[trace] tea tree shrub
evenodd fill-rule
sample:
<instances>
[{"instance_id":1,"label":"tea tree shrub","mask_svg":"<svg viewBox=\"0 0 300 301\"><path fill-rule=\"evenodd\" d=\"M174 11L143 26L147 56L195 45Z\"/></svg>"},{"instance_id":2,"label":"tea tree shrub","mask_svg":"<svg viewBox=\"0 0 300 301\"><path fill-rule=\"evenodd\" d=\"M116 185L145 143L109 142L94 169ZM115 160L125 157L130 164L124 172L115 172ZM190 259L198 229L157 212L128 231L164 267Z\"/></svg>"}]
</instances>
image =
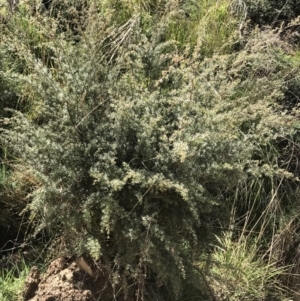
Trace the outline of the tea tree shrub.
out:
<instances>
[{"instance_id":1,"label":"tea tree shrub","mask_svg":"<svg viewBox=\"0 0 300 301\"><path fill-rule=\"evenodd\" d=\"M278 100L284 97L281 88L285 67L276 64L276 47L280 49L273 34L268 46L262 36L254 36L241 52L199 59L203 52L196 48L192 56L182 51L176 41L163 39L167 31L162 20L146 34L141 28L141 16L135 13L117 28L110 16L99 13L92 5L87 11L87 19L81 40L72 41L61 32L56 32L57 19L45 17L50 30L45 32L45 42L51 51L51 64L36 55L32 46L15 39L9 31L1 46L10 60L17 64L21 61L26 67L26 72L5 71L5 78L16 81L19 95L34 104L33 115L14 111L13 117L2 121L9 126L2 130L2 141L17 158L16 167L26 168L38 181L30 196L32 200L28 208L38 225L36 233L45 228L57 231L62 248L58 251L65 255L87 253L96 260L100 259L114 286L123 285L123 291L134 287L137 300L153 300L153 290L146 290L149 285L153 287L167 286L172 296L179 296L183 280L190 282L195 275L194 262L209 246L220 226L228 226L226 196L251 175L269 166L261 165L256 155L262 145L271 144L279 137L288 136L290 118L278 113ZM31 19L31 25L38 29L45 19ZM269 167L269 173L281 173L288 178L279 168ZM9 50L14 48L14 56Z\"/></svg>"}]
</instances>

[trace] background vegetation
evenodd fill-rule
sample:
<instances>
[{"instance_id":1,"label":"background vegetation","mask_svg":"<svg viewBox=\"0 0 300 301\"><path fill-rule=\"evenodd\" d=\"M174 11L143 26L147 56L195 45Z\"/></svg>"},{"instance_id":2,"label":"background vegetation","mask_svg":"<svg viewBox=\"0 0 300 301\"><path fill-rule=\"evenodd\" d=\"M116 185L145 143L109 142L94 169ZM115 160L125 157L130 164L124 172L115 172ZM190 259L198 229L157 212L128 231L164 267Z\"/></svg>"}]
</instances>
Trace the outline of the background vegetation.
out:
<instances>
[{"instance_id":1,"label":"background vegetation","mask_svg":"<svg viewBox=\"0 0 300 301\"><path fill-rule=\"evenodd\" d=\"M299 300L299 190L298 186L299 132L299 5L296 1L246 1L234 0L168 1L158 0L54 1L21 2L16 7L3 5L1 24L0 58L1 170L1 211L2 253L35 250L47 246L47 259L84 254L102 263L114 288L123 296L134 295L136 300ZM3 279L14 279L3 259Z\"/></svg>"}]
</instances>

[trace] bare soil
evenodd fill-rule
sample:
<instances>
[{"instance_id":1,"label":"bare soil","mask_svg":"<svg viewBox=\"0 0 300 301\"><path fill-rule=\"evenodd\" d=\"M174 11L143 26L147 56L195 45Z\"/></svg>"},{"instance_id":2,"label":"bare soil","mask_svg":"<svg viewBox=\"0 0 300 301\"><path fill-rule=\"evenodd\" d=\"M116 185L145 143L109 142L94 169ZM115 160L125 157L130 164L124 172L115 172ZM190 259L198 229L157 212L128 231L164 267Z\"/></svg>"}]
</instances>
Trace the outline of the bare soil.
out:
<instances>
[{"instance_id":1,"label":"bare soil","mask_svg":"<svg viewBox=\"0 0 300 301\"><path fill-rule=\"evenodd\" d=\"M80 269L75 262L69 262L65 259L59 258L50 264L45 274L41 276L37 268L33 267L27 278L23 292L23 300L26 301L95 301L100 300L102 301L115 300L121 301L120 295L119 297L114 296L112 288L104 274L105 273L98 272L96 277L92 277Z\"/></svg>"}]
</instances>

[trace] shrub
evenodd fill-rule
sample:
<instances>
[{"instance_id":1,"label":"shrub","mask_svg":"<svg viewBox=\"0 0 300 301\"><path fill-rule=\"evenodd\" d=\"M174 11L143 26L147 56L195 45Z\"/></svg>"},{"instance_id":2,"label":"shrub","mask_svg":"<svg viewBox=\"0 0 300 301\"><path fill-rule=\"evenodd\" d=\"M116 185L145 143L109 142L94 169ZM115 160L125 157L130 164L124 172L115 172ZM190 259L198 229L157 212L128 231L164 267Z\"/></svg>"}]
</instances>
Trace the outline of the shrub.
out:
<instances>
[{"instance_id":1,"label":"shrub","mask_svg":"<svg viewBox=\"0 0 300 301\"><path fill-rule=\"evenodd\" d=\"M256 157L261 147L288 135L293 119L277 112L281 109L277 101L282 98L282 76L286 71L285 66L277 64L276 49L282 49L277 36L269 32L272 39L267 41L260 35L254 36L241 52L198 60L198 48L193 56L184 57L176 41L163 39L169 31L163 24L164 18L149 32L142 31L140 14L135 14L119 27L110 26L115 23L91 5L86 11L88 21L81 39L74 41L56 29L58 20L54 18L31 19L31 28L39 28L46 23L49 30L43 32L53 65L35 52L35 47L13 38L13 33L9 32L1 45L7 56L17 64L21 61L25 68L19 72L5 72L6 78L15 81L19 95L34 104L34 115L15 111L13 117L3 121L8 127L2 129L2 141L19 160L14 168L25 168L37 180L29 208L38 226L36 231L46 228L57 232L65 248L62 253L68 255L87 253L96 260L100 258L111 276L112 285L123 283L124 292L131 285L135 290L137 299L153 300L152 290L146 290L146 283L159 287L165 284L173 296L178 296L184 279L191 281L194 260L202 254L213 240L217 225L228 226L226 195L234 190L240 182L248 180L249 170L267 171L287 177L292 176L279 168L260 165L261 158ZM28 30L21 25L19 35ZM26 16L16 15L17 20Z\"/></svg>"},{"instance_id":2,"label":"shrub","mask_svg":"<svg viewBox=\"0 0 300 301\"><path fill-rule=\"evenodd\" d=\"M279 26L282 21L286 22L290 21L299 15L300 10L300 6L297 1L289 0L246 0L244 1L235 1L238 2L243 2L247 8L248 16L254 24L258 24L262 25L265 24Z\"/></svg>"}]
</instances>

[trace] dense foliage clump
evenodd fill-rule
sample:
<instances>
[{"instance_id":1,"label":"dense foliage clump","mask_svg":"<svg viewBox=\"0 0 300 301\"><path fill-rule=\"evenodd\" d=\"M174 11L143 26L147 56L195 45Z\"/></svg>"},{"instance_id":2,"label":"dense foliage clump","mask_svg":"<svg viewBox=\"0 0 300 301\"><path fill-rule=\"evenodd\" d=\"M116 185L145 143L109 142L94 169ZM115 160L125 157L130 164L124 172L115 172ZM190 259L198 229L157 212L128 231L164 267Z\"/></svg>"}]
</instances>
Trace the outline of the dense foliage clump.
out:
<instances>
[{"instance_id":1,"label":"dense foliage clump","mask_svg":"<svg viewBox=\"0 0 300 301\"><path fill-rule=\"evenodd\" d=\"M52 256L69 256L85 254L102 263L115 289L122 287L122 294L134 292L136 300L152 300L161 294L167 298L193 298L187 294L187 286L199 295L222 300L261 300L280 295L281 275L274 267L283 260L273 252L275 246L279 249L279 242L274 243L275 232L280 233L287 224L282 218L282 211L289 217L297 194L297 176L293 152L297 149L298 135L297 78L299 63L288 40L282 38L282 29L252 29L250 24L242 34L240 26L246 13L254 16L255 4L218 1L210 5L205 1L187 4L174 1L118 1L90 2L80 1L73 7L68 1L54 2L48 9L20 4L18 11L8 17L3 25L3 39L0 46L4 64L2 73L3 83L12 83L8 94L18 98L23 108L11 106L2 120L1 142L15 160L8 162L13 175L25 175L31 184L25 187L31 223L35 225L34 236L45 230L52 235L57 247ZM242 261L257 268L248 270L248 275L241 279ZM225 280L221 274L233 268L232 276ZM273 2L265 1L266 13ZM257 22L269 22L259 15ZM291 232L298 233L296 224ZM287 15L290 23L294 15ZM252 290L260 284L260 290Z\"/></svg>"}]
</instances>

